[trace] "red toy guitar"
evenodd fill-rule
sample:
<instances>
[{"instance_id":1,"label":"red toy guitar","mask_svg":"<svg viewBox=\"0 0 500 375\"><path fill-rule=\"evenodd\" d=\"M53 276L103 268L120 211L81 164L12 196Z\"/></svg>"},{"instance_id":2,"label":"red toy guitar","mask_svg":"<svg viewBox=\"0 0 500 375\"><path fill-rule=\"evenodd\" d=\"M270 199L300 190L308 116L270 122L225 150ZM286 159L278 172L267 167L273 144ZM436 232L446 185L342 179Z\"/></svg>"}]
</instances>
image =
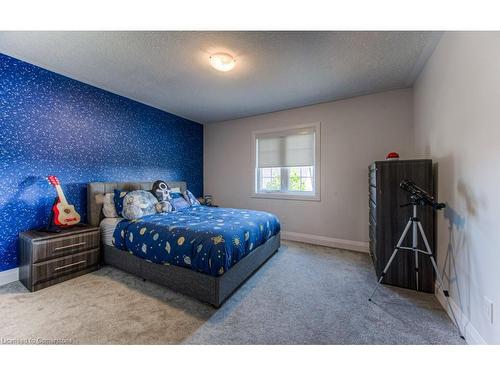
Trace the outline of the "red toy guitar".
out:
<instances>
[{"instance_id":1,"label":"red toy guitar","mask_svg":"<svg viewBox=\"0 0 500 375\"><path fill-rule=\"evenodd\" d=\"M58 179L56 176L48 176L49 182L53 185L56 190L58 195L58 199L56 203L52 206L54 224L60 227L65 227L77 224L80 222L80 215L76 211L74 206L69 204L68 203L63 192Z\"/></svg>"}]
</instances>

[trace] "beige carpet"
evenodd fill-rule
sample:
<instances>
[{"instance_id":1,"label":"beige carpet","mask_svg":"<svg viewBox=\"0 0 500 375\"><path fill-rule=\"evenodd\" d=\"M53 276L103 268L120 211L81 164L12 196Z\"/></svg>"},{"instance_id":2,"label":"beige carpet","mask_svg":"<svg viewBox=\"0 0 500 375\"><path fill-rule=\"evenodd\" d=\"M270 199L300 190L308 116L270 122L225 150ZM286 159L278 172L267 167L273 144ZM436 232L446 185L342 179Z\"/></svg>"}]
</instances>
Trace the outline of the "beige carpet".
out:
<instances>
[{"instance_id":1,"label":"beige carpet","mask_svg":"<svg viewBox=\"0 0 500 375\"><path fill-rule=\"evenodd\" d=\"M434 296L396 288L382 287L373 304L367 298L375 282L375 276L368 256L364 254L285 241L280 251L253 276L218 310L197 301L109 267L31 294L18 282L0 287L0 343L141 344L165 344L176 343L209 344L456 344L461 343L451 322L442 309Z\"/></svg>"}]
</instances>

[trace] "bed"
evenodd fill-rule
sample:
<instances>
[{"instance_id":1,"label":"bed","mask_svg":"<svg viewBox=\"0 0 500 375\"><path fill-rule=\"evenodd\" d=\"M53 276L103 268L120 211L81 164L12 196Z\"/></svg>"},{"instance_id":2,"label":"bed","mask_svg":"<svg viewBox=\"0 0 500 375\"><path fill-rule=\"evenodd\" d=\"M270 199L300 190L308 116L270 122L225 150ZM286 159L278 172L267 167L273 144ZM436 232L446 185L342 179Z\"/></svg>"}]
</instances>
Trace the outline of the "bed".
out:
<instances>
[{"instance_id":1,"label":"bed","mask_svg":"<svg viewBox=\"0 0 500 375\"><path fill-rule=\"evenodd\" d=\"M279 221L272 215L265 212L198 206L174 213L154 215L133 222L119 218L103 218L102 205L96 202L96 195L112 192L116 189L128 191L143 189L150 190L153 182L123 182L117 183L95 182L87 185L88 221L92 226L101 226L103 255L104 263L190 296L218 307L249 277L280 248L280 232ZM169 182L170 187L177 187L183 192L186 188L185 182Z\"/></svg>"}]
</instances>

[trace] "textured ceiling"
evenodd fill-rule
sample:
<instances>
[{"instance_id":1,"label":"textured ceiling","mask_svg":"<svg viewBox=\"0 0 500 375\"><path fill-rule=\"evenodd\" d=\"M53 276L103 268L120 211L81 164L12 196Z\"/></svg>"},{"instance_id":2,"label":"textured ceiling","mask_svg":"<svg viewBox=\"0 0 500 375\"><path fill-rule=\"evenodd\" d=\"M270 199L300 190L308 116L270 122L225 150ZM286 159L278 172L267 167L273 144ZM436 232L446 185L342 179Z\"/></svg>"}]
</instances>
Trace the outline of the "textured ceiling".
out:
<instances>
[{"instance_id":1,"label":"textured ceiling","mask_svg":"<svg viewBox=\"0 0 500 375\"><path fill-rule=\"evenodd\" d=\"M439 40L441 32L388 32L0 32L0 52L98 87L196 121L206 123L237 118L392 89L411 86ZM229 73L216 72L208 63L210 53L221 52L233 53L237 60L236 68Z\"/></svg>"}]
</instances>

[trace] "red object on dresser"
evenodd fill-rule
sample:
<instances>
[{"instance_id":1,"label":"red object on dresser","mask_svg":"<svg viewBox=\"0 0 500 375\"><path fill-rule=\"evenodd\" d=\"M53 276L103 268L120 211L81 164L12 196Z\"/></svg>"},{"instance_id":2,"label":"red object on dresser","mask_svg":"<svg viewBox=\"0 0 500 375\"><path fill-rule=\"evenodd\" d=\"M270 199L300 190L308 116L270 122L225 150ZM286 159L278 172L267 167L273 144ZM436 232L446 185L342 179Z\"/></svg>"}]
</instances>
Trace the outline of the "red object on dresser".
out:
<instances>
[{"instance_id":1,"label":"red object on dresser","mask_svg":"<svg viewBox=\"0 0 500 375\"><path fill-rule=\"evenodd\" d=\"M386 159L387 160L399 160L399 154L395 152L391 152L387 154Z\"/></svg>"}]
</instances>

